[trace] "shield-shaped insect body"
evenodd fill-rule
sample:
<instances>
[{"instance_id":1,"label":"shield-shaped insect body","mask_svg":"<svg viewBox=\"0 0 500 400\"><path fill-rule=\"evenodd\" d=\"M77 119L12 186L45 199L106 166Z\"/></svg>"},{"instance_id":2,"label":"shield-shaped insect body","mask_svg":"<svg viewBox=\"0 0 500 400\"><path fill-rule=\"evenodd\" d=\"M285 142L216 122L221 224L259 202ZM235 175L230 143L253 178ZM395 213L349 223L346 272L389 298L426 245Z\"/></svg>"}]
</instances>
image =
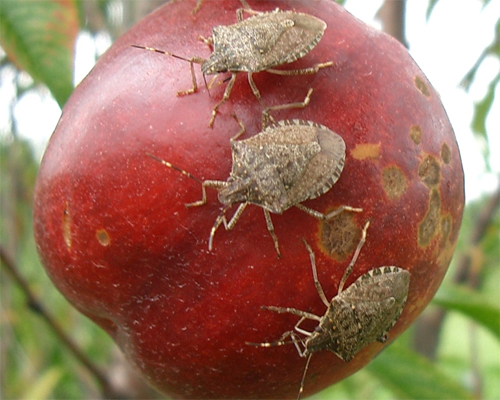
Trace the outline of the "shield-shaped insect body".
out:
<instances>
[{"instance_id":1,"label":"shield-shaped insect body","mask_svg":"<svg viewBox=\"0 0 500 400\"><path fill-rule=\"evenodd\" d=\"M384 266L371 270L357 279L352 285L333 298L317 329L305 342L307 352L312 353L325 349L333 352L346 362L350 361L360 350L375 341L383 342L387 340L389 331L399 318L407 298L410 274L406 270L393 266Z\"/></svg>"},{"instance_id":2,"label":"shield-shaped insect body","mask_svg":"<svg viewBox=\"0 0 500 400\"><path fill-rule=\"evenodd\" d=\"M223 224L228 231L233 228L248 204L254 204L263 208L267 226L278 254L280 256L278 240L274 232L274 227L269 213L281 214L293 205L316 218L326 220L345 210L359 212L363 209L346 206L341 206L326 215L301 204L304 200L313 199L327 192L337 181L343 169L345 157L345 143L340 136L326 127L314 122L294 119L281 121L271 125L255 136L241 141L231 140L232 156L233 163L230 175L226 181L208 180L203 181L166 161L153 157L169 167L177 170L201 183L202 187L202 199L186 206L199 206L206 203L205 187L212 187L218 190L219 201L225 206L212 228L209 238L209 247L211 251L213 238L218 227ZM228 222L224 214L228 209L238 203L239 207Z\"/></svg>"},{"instance_id":3,"label":"shield-shaped insect body","mask_svg":"<svg viewBox=\"0 0 500 400\"><path fill-rule=\"evenodd\" d=\"M133 45L135 47L165 54L190 62L193 87L187 90L178 92L179 95L190 94L197 91L197 85L193 67L193 63L200 64L203 74L232 73L222 98L213 108L208 126L212 126L219 108L224 102L228 100L238 72L247 72L248 80L255 97L261 102L261 95L252 78L252 73L264 71L281 75L315 74L319 69L334 65L331 61L317 64L307 68L292 70L280 70L275 67L293 62L303 57L316 46L322 37L326 28L325 22L311 15L290 11L275 10L270 12L259 12L248 9L239 9L237 13L238 20L236 24L215 26L212 31L212 37L203 40L209 45L213 47L213 51L208 59L196 56L189 59L161 50L145 46ZM243 20L243 11L252 14L249 18Z\"/></svg>"},{"instance_id":4,"label":"shield-shaped insect body","mask_svg":"<svg viewBox=\"0 0 500 400\"><path fill-rule=\"evenodd\" d=\"M278 341L266 343L246 343L253 346L266 347L278 346L293 343L301 357L308 357L298 395L299 400L303 390L307 370L312 354L319 351L330 350L347 363L363 348L376 341L385 342L388 337L388 333L398 320L403 310L409 290L410 274L407 270L393 266L385 266L372 269L358 278L354 283L344 290L343 287L354 266L366 238L367 223L362 231L362 236L351 261L344 273L339 285L338 294L329 302L326 297L317 276L314 253L308 244L304 241L310 256L314 283L321 299L328 309L322 317L308 312L290 308L270 306L265 306L261 308L279 313L290 313L300 317L293 330L285 332ZM309 332L299 327L306 318L319 322L313 332Z\"/></svg>"},{"instance_id":5,"label":"shield-shaped insect body","mask_svg":"<svg viewBox=\"0 0 500 400\"><path fill-rule=\"evenodd\" d=\"M309 199L313 199L328 191L338 179L343 169L345 158L345 143L341 136L324 126L314 122L294 119L281 121L268 127L256 136L241 141L231 140L233 162L231 174L226 186L219 193L219 200L226 205L231 205L237 202L245 202L258 205L275 214L280 214L295 205Z\"/></svg>"},{"instance_id":6,"label":"shield-shaped insect body","mask_svg":"<svg viewBox=\"0 0 500 400\"><path fill-rule=\"evenodd\" d=\"M271 12L256 12L253 16L229 26L217 26L213 28L211 41L213 45L213 52L208 60L204 61L201 67L203 74L213 74L229 71L238 72L258 72L295 61L303 57L316 46L321 39L327 26L325 22L311 15L292 11L283 11L278 9Z\"/></svg>"}]
</instances>

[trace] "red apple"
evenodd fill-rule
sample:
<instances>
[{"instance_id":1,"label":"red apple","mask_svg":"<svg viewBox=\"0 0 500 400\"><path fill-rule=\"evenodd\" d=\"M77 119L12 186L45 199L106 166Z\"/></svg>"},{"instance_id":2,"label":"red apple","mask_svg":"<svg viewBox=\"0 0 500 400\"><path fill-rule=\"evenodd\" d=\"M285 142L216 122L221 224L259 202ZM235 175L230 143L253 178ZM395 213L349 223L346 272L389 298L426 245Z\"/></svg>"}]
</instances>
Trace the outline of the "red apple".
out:
<instances>
[{"instance_id":1,"label":"red apple","mask_svg":"<svg viewBox=\"0 0 500 400\"><path fill-rule=\"evenodd\" d=\"M266 106L302 101L310 87L314 90L308 107L274 112L276 120L299 118L323 124L343 137L347 147L345 167L337 183L326 194L303 204L325 213L343 204L364 209L361 213L344 212L326 224L295 208L272 216L283 257L278 259L261 207L249 205L231 232L221 226L215 235L213 251L208 251L209 232L222 208L214 190L208 189L207 205L187 209L184 204L201 199L201 184L148 157L148 152L205 179L227 180L232 165L229 139L240 129L232 116L234 112L245 125L247 138L260 132L262 108L250 89L245 72L238 75L230 99L221 106L212 130L208 126L211 110L222 96L229 73L221 75L209 92L203 85L199 65L194 65L200 89L196 94L178 97L176 93L192 87L188 62L130 46L135 45L155 47L188 58L195 56L208 57L211 51L197 36L209 37L214 26L235 24L238 0L204 1L196 14L192 14L196 0L170 2L147 17L116 41L70 98L44 156L36 186L35 203L35 232L39 253L50 278L71 303L111 335L131 361L156 388L176 398L295 398L305 365L293 345L268 348L251 347L244 343L274 341L296 324L298 317L260 309L264 305L291 307L322 315L326 312L313 283L309 255L300 239L305 238L315 252L319 279L329 299L336 295L340 278L351 259L365 221L371 221L366 242L346 286L372 268L393 264L412 273L406 308L389 335L391 341L411 324L432 298L444 276L454 250L462 216L464 200L462 166L454 134L437 93L400 43L359 21L331 0L261 1L249 4L257 10L289 9L320 17L328 26L322 39L303 59L281 68L301 68L332 60L335 64L312 75L278 76L264 72L253 75ZM328 350L313 355L305 384L305 394L313 393L358 371L385 345L375 341L346 363ZM313 330L314 324L302 327Z\"/></svg>"}]
</instances>

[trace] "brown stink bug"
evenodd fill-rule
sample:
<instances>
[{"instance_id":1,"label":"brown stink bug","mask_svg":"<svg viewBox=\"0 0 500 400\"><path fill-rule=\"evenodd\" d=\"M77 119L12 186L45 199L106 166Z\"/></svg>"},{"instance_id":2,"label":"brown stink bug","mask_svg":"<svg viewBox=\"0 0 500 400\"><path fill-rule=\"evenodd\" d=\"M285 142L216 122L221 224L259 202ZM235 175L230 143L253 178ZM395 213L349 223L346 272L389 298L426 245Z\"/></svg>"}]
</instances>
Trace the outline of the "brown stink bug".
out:
<instances>
[{"instance_id":1,"label":"brown stink bug","mask_svg":"<svg viewBox=\"0 0 500 400\"><path fill-rule=\"evenodd\" d=\"M308 366L313 353L324 350L330 350L346 362L350 361L361 349L375 341L383 342L387 340L389 330L395 325L403 310L408 294L410 275L409 271L393 266L384 266L373 269L361 276L344 291L343 287L352 270L366 239L366 233L369 223L368 221L362 231L362 236L351 261L344 273L339 285L338 293L329 303L318 279L314 253L304 239L304 243L310 255L313 278L319 296L327 308L326 312L322 317L305 311L289 308L270 306L265 306L261 308L279 313L290 313L300 317L293 330L285 332L278 341L269 343L246 343L253 346L264 347L278 346L293 343L301 357L308 357L306 363L298 395L299 400L303 391ZM312 333L300 328L301 323L307 319L318 321L318 325Z\"/></svg>"},{"instance_id":2,"label":"brown stink bug","mask_svg":"<svg viewBox=\"0 0 500 400\"><path fill-rule=\"evenodd\" d=\"M315 74L319 69L334 65L331 61L314 65L308 68L292 70L279 70L274 67L293 62L303 57L316 46L322 37L326 28L325 22L311 15L290 11L275 10L270 12L257 12L245 7L237 10L237 23L227 26L215 26L209 39L200 38L214 49L208 60L197 56L188 59L169 52L145 46L131 45L135 47L160 53L190 62L193 88L178 92L178 96L197 92L197 85L193 67L194 63L200 64L203 74L214 74L231 72L232 76L227 85L222 98L214 107L208 125L212 127L219 107L228 100L238 72L247 72L249 84L255 96L261 103L261 95L252 78L252 74L263 71L280 75ZM249 18L243 20L243 11L252 14Z\"/></svg>"},{"instance_id":3,"label":"brown stink bug","mask_svg":"<svg viewBox=\"0 0 500 400\"><path fill-rule=\"evenodd\" d=\"M232 169L229 177L226 181L210 180L202 181L186 171L154 156L149 156L176 170L200 183L202 187L202 199L193 203L186 204L187 208L206 204L206 187L217 188L219 201L225 206L213 225L209 238L209 250L211 250L214 234L222 223L227 230L232 230L248 204L254 204L263 208L267 226L279 257L280 252L270 213L281 214L293 205L318 219L326 220L345 210L359 212L363 209L341 206L326 215L300 204L306 200L313 199L327 192L337 181L343 169L345 157L345 144L341 136L324 126L314 122L295 119L280 121L270 125L257 135L245 140L234 140L244 132L243 124L241 131L230 140L232 152ZM313 90L311 88L303 102L272 107L264 111L264 115L268 115L269 111L292 107L305 107ZM236 202L240 205L228 222L225 214Z\"/></svg>"}]
</instances>

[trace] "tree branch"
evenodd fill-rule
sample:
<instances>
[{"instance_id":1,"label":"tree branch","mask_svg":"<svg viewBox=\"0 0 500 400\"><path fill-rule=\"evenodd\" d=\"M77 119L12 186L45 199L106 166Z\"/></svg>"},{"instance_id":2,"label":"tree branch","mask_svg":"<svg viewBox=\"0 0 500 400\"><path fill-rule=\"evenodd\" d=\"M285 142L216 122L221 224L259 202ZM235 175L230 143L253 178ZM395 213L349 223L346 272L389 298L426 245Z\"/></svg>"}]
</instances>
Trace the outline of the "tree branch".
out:
<instances>
[{"instance_id":1,"label":"tree branch","mask_svg":"<svg viewBox=\"0 0 500 400\"><path fill-rule=\"evenodd\" d=\"M122 396L113 395L113 391L106 376L78 347L65 333L61 327L53 317L49 314L38 300L29 286L26 280L21 275L18 268L12 259L7 253L3 245L0 245L0 259L1 263L5 268L11 277L25 295L29 308L39 314L42 318L52 330L60 341L84 366L97 380L101 388L101 392L108 398L112 397L115 398Z\"/></svg>"},{"instance_id":2,"label":"tree branch","mask_svg":"<svg viewBox=\"0 0 500 400\"><path fill-rule=\"evenodd\" d=\"M405 35L405 22L406 4L406 0L385 0L383 4L377 13L377 18L382 22L383 31L394 37L407 48L409 47Z\"/></svg>"}]
</instances>

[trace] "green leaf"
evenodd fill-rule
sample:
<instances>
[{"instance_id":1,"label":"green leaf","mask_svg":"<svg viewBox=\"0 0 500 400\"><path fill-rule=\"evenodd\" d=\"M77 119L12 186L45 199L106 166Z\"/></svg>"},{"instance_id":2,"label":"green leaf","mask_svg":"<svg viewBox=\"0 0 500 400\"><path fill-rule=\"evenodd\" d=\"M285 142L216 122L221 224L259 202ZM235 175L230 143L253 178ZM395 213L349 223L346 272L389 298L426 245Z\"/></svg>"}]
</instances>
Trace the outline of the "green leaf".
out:
<instances>
[{"instance_id":1,"label":"green leaf","mask_svg":"<svg viewBox=\"0 0 500 400\"><path fill-rule=\"evenodd\" d=\"M429 0L429 3L426 12L426 20L428 21L432 12L438 1L439 0Z\"/></svg>"},{"instance_id":2,"label":"green leaf","mask_svg":"<svg viewBox=\"0 0 500 400\"><path fill-rule=\"evenodd\" d=\"M462 313L487 329L500 339L500 306L491 302L491 300L480 293L474 291L466 287L455 285L442 285L433 299L433 303L451 310L457 311Z\"/></svg>"},{"instance_id":3,"label":"green leaf","mask_svg":"<svg viewBox=\"0 0 500 400\"><path fill-rule=\"evenodd\" d=\"M473 395L457 382L448 376L424 357L396 342L386 349L367 366L367 370L388 388L394 392L397 398L404 399L472 399Z\"/></svg>"},{"instance_id":4,"label":"green leaf","mask_svg":"<svg viewBox=\"0 0 500 400\"><path fill-rule=\"evenodd\" d=\"M44 372L40 377L30 384L22 398L25 399L36 399L41 400L50 398L52 392L56 387L60 381L63 375L63 370L59 367L53 367Z\"/></svg>"},{"instance_id":5,"label":"green leaf","mask_svg":"<svg viewBox=\"0 0 500 400\"><path fill-rule=\"evenodd\" d=\"M74 44L79 29L76 0L59 1L55 0L36 1L28 0L22 1L3 1L0 10L0 42L7 54L9 59L19 68L29 73L35 81L43 83L49 88L61 107L63 106L73 89L72 79Z\"/></svg>"},{"instance_id":6,"label":"green leaf","mask_svg":"<svg viewBox=\"0 0 500 400\"><path fill-rule=\"evenodd\" d=\"M493 104L495 95L495 90L497 85L500 81L500 74L498 74L490 83L485 97L474 105L475 110L471 126L476 136L486 144L483 148L483 156L488 169L492 169L489 166L489 159L490 155L487 131L486 130L486 120Z\"/></svg>"}]
</instances>

